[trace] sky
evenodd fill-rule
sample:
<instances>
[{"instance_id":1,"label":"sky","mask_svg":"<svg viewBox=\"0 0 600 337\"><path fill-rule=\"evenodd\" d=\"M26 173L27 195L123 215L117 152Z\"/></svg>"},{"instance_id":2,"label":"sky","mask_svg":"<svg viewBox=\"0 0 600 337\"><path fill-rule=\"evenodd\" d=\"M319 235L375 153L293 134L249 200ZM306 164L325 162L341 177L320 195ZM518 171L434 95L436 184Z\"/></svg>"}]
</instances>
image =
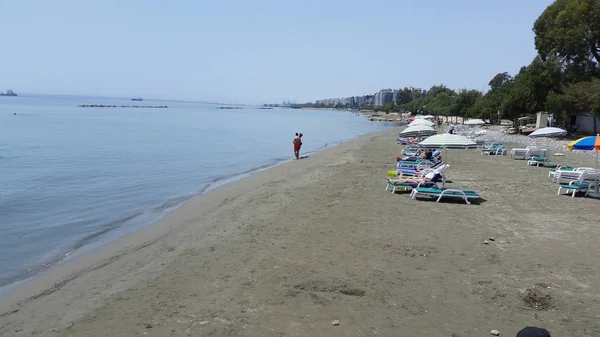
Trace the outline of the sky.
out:
<instances>
[{"instance_id":1,"label":"sky","mask_svg":"<svg viewBox=\"0 0 600 337\"><path fill-rule=\"evenodd\" d=\"M552 1L548 0L253 0L208 1L204 0L0 0L0 89L12 89L19 93L34 93L192 100L237 103L278 103L285 99L304 102L327 98L372 94L380 89L411 86L425 88L439 83L455 89L471 88L483 90L494 75L501 72L515 73L536 55L532 26L534 21Z\"/></svg>"}]
</instances>

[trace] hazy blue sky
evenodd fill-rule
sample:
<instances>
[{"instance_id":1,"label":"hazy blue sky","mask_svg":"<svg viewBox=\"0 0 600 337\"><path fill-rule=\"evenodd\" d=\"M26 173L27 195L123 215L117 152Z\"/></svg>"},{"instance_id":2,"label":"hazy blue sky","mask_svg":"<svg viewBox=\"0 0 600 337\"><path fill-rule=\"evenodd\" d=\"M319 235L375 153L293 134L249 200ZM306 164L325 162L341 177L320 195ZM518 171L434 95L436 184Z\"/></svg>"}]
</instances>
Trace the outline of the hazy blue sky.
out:
<instances>
[{"instance_id":1,"label":"hazy blue sky","mask_svg":"<svg viewBox=\"0 0 600 337\"><path fill-rule=\"evenodd\" d=\"M226 1L186 0L0 0L0 89L11 88L18 92L36 93L128 96L255 103L280 101L287 98L302 101L372 93L383 87L419 86L425 88L441 83L456 89L465 87L482 89L496 73L506 71L513 73L534 58L532 23L552 0L271 0L230 0Z\"/></svg>"}]
</instances>

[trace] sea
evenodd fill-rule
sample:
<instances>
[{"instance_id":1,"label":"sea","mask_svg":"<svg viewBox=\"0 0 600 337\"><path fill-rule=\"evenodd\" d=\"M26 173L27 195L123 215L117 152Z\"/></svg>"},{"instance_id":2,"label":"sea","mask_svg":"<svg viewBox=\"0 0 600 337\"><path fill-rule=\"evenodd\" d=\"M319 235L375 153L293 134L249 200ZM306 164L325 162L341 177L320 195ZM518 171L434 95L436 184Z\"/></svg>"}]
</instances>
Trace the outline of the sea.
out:
<instances>
[{"instance_id":1,"label":"sea","mask_svg":"<svg viewBox=\"0 0 600 337\"><path fill-rule=\"evenodd\" d=\"M0 97L0 294L60 263L151 224L189 200L219 186L293 159L293 137L296 132L304 133L302 155L308 155L367 133L392 126L388 124L371 122L349 111L309 110L283 108L263 109L243 105L236 109L218 109L226 105L192 102L147 100L136 102L130 99L72 96L25 95L17 97ZM165 105L169 108L142 108L120 107L135 105ZM77 106L88 104L117 106L108 108L86 108Z\"/></svg>"}]
</instances>

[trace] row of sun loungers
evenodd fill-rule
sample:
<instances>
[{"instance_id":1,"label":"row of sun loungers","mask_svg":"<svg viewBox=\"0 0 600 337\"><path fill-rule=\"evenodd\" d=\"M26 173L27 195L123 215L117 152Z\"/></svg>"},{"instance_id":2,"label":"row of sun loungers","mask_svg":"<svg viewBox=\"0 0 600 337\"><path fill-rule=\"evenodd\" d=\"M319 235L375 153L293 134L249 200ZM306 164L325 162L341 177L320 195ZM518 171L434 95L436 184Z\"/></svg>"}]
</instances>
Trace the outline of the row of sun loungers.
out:
<instances>
[{"instance_id":1,"label":"row of sun loungers","mask_svg":"<svg viewBox=\"0 0 600 337\"><path fill-rule=\"evenodd\" d=\"M471 201L481 199L480 195L474 191L451 187L439 186L438 182L444 182L449 165L445 164L441 161L422 159L414 155L419 148L408 146L401 153L406 156L398 161L394 178L388 178L386 185L386 190L395 193L399 191L410 191L410 199L416 199L421 196L432 198L439 202L444 199L458 199L463 201L467 204L471 204ZM548 176L555 183L559 184L557 194L575 197L577 193L585 193L586 196L597 187L595 182L600 180L600 171L589 167L581 167L577 168L561 166L549 171ZM547 164L546 149L541 149L536 146L529 146L525 148L515 148L510 151L510 157L514 159L526 159L527 166L543 166ZM486 143L481 145L481 155L507 155L507 149L499 143ZM439 151L434 154L434 158L438 157ZM394 170L389 172L394 177Z\"/></svg>"},{"instance_id":2,"label":"row of sun loungers","mask_svg":"<svg viewBox=\"0 0 600 337\"><path fill-rule=\"evenodd\" d=\"M388 178L386 185L386 190L395 193L399 191L410 191L410 198L414 200L421 196L435 199L436 202L446 199L458 199L462 200L467 204L471 204L471 200L477 200L481 198L475 191L465 190L454 188L448 188L444 186L439 186L438 182L444 182L449 166L441 161L433 161L416 158L405 158L402 160L398 161L394 178ZM439 151L434 151L433 156L435 158L439 155ZM403 151L403 155L409 153L409 151ZM393 171L389 172L393 175Z\"/></svg>"}]
</instances>

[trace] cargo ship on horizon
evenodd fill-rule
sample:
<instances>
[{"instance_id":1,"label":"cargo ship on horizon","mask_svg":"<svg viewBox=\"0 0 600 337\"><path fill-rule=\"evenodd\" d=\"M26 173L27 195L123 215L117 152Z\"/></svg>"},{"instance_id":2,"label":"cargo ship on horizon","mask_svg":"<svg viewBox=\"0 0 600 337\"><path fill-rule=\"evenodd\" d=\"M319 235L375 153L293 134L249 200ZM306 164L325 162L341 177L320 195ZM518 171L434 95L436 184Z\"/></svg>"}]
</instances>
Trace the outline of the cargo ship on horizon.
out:
<instances>
[{"instance_id":1,"label":"cargo ship on horizon","mask_svg":"<svg viewBox=\"0 0 600 337\"><path fill-rule=\"evenodd\" d=\"M13 97L18 96L13 90L9 89L4 93L5 92L0 92L0 96L11 96Z\"/></svg>"}]
</instances>

